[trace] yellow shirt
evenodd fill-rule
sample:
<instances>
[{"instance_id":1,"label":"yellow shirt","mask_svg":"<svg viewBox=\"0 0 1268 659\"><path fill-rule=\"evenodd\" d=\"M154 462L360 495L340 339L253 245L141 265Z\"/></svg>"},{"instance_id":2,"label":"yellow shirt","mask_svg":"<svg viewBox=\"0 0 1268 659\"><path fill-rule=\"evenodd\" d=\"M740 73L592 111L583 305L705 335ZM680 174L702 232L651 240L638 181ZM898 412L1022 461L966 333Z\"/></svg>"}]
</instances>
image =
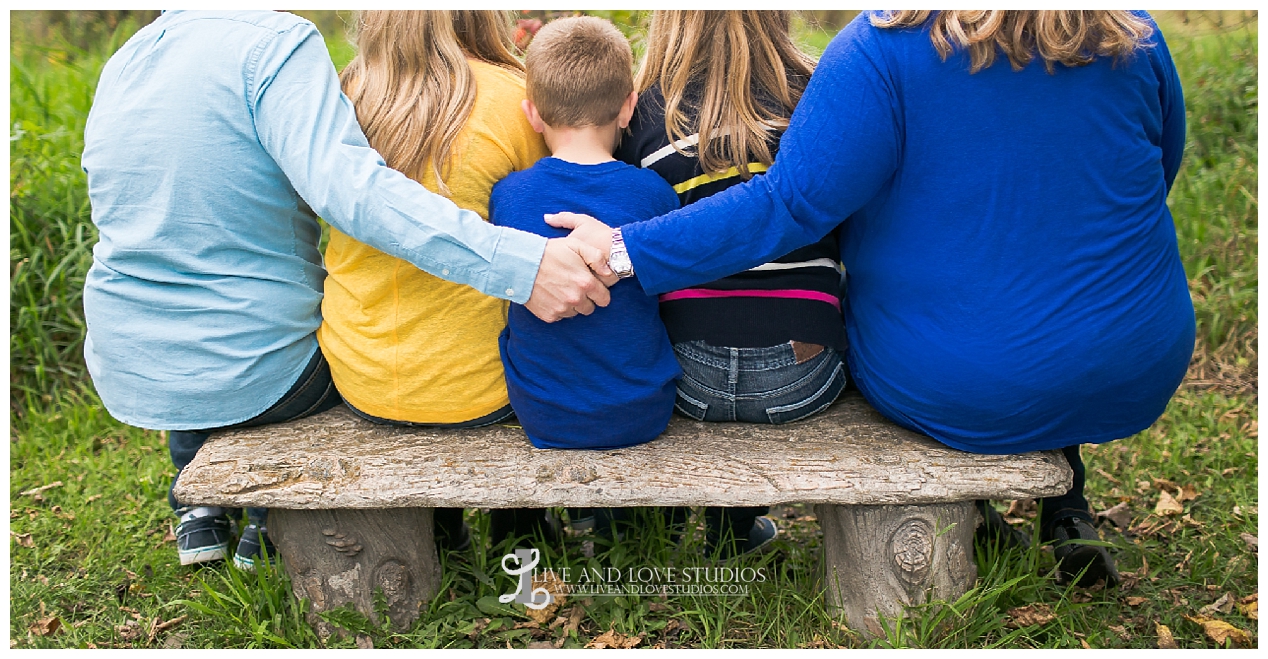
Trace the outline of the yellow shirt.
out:
<instances>
[{"instance_id":1,"label":"yellow shirt","mask_svg":"<svg viewBox=\"0 0 1268 659\"><path fill-rule=\"evenodd\" d=\"M509 404L497 339L506 322L507 302L431 275L332 229L325 257L328 272L318 339L339 392L355 408L376 417L418 423L458 423L485 416ZM525 96L525 84L521 75L487 63L469 60L477 91L472 113L454 143L448 184L451 201L488 219L488 202L493 185L513 171L523 170L549 154L540 135L533 131L519 107ZM438 190L430 166L420 182L428 189Z\"/></svg>"}]
</instances>

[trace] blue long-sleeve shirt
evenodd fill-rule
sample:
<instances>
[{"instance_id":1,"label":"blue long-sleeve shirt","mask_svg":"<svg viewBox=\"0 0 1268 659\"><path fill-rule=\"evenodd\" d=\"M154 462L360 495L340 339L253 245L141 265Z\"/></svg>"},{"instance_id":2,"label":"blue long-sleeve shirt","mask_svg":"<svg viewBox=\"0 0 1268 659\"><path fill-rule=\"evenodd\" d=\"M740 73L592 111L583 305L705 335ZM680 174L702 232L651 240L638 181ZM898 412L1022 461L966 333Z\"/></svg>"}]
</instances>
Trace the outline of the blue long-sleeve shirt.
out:
<instances>
[{"instance_id":1,"label":"blue long-sleeve shirt","mask_svg":"<svg viewBox=\"0 0 1268 659\"><path fill-rule=\"evenodd\" d=\"M136 33L104 66L85 131L84 162L94 222L101 233L83 295L88 330L84 355L98 392L110 413L125 423L155 429L208 429L244 421L266 410L289 389L315 351L324 276L316 215L352 237L436 275L521 304L528 299L545 246L545 238L488 224L388 167L368 144L318 31L310 22L283 12L169 12Z\"/></svg>"},{"instance_id":2,"label":"blue long-sleeve shirt","mask_svg":"<svg viewBox=\"0 0 1268 659\"><path fill-rule=\"evenodd\" d=\"M539 448L578 449L613 449L649 442L665 431L673 410L676 387L681 371L658 311L657 299L643 295L634 281L624 280L611 287L611 305L585 317L580 315L547 325L518 304L509 306L507 326L499 337L509 399L518 419L533 445ZM511 174L494 186L489 205L491 222L558 238L569 232L545 224L544 215L566 209L606 218L616 226L651 217L679 207L673 188L652 171L639 169L618 161L584 165L543 157L532 168Z\"/></svg>"},{"instance_id":3,"label":"blue long-sleeve shirt","mask_svg":"<svg viewBox=\"0 0 1268 659\"><path fill-rule=\"evenodd\" d=\"M1148 44L1123 63L1101 58L1091 65L1046 72L1039 61L1015 73L1005 61L972 75L966 53L953 53L944 63L931 45L927 29L882 29L871 26L866 11L836 37L825 52L782 138L780 151L769 173L665 216L622 228L638 281L649 294L674 290L754 266L815 240L842 223L842 260L849 275L845 316L852 376L869 402L894 421L963 450L1006 453L1117 439L1145 429L1158 417L1183 377L1194 342L1194 317L1166 198L1180 164L1185 136L1182 92L1169 52L1156 26Z\"/></svg>"}]
</instances>

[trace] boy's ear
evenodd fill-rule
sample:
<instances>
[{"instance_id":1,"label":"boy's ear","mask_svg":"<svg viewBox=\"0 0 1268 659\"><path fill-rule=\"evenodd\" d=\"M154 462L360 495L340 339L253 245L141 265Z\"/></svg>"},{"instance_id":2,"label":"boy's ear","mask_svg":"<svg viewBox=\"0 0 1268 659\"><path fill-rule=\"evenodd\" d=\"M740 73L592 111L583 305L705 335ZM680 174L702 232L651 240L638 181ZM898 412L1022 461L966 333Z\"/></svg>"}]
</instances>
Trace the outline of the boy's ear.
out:
<instances>
[{"instance_id":1,"label":"boy's ear","mask_svg":"<svg viewBox=\"0 0 1268 659\"><path fill-rule=\"evenodd\" d=\"M535 131L539 133L544 133L545 125L539 114L535 105L531 100L525 99L521 102L521 108L530 124Z\"/></svg>"},{"instance_id":2,"label":"boy's ear","mask_svg":"<svg viewBox=\"0 0 1268 659\"><path fill-rule=\"evenodd\" d=\"M638 95L637 91L633 91L626 98L618 115L618 127L622 129L627 128L637 105Z\"/></svg>"}]
</instances>

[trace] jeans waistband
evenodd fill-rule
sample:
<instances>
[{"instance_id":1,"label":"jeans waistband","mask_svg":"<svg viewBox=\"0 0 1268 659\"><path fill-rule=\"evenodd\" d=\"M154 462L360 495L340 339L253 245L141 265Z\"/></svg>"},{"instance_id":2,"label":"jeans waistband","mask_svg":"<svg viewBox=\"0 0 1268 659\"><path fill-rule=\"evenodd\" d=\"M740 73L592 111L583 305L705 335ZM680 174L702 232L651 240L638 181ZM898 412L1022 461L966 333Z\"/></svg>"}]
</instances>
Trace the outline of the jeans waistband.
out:
<instances>
[{"instance_id":1,"label":"jeans waistband","mask_svg":"<svg viewBox=\"0 0 1268 659\"><path fill-rule=\"evenodd\" d=\"M673 348L680 358L688 359L717 368L729 368L733 359L737 360L739 370L766 370L791 366L798 362L791 341L773 346L756 348L736 348L712 346L701 340L674 344ZM833 349L825 347L825 351Z\"/></svg>"}]
</instances>

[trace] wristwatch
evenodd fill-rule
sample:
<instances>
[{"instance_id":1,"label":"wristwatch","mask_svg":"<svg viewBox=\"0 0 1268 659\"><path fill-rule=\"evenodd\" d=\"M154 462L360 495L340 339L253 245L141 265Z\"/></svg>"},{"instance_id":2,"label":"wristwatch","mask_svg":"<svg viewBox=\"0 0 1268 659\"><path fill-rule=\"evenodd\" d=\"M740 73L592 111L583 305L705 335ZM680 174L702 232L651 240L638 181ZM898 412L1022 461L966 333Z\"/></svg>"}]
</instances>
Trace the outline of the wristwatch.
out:
<instances>
[{"instance_id":1,"label":"wristwatch","mask_svg":"<svg viewBox=\"0 0 1268 659\"><path fill-rule=\"evenodd\" d=\"M622 279L632 277L634 273L632 264L627 253L620 228L613 229L610 251L608 261L608 265L615 275Z\"/></svg>"}]
</instances>

